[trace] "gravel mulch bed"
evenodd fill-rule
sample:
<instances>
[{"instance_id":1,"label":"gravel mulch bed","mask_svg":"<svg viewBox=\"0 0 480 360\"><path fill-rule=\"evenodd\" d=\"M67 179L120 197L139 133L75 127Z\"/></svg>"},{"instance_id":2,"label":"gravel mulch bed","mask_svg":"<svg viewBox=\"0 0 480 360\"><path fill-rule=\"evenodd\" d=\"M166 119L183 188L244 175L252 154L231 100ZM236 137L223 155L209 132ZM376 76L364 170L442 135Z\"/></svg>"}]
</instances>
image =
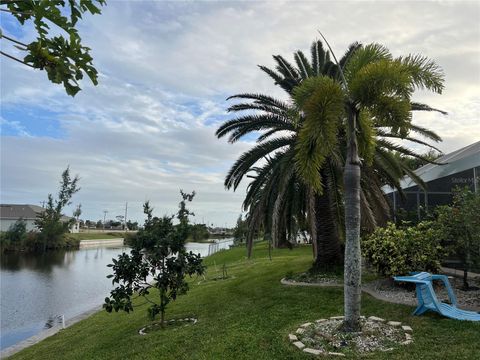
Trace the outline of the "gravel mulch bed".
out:
<instances>
[{"instance_id":1,"label":"gravel mulch bed","mask_svg":"<svg viewBox=\"0 0 480 360\"><path fill-rule=\"evenodd\" d=\"M286 275L285 280L294 283L322 284L327 285L342 285L343 283L342 275L327 274L317 273L311 274L313 273L305 272L307 273L294 274L290 274Z\"/></svg>"},{"instance_id":2,"label":"gravel mulch bed","mask_svg":"<svg viewBox=\"0 0 480 360\"><path fill-rule=\"evenodd\" d=\"M361 321L362 329L360 332L346 333L340 330L343 320L343 316L339 316L326 319L321 319L311 323L306 323L302 325L296 330L295 334L290 334L289 339L295 347L303 351L315 355L320 355L343 356L350 354L362 355L377 351L391 351L400 346L409 344L413 341L412 330L409 326L402 326L401 322L391 321L372 316L368 318L362 317Z\"/></svg>"},{"instance_id":3,"label":"gravel mulch bed","mask_svg":"<svg viewBox=\"0 0 480 360\"><path fill-rule=\"evenodd\" d=\"M366 288L372 290L386 299L395 302L410 305L417 305L415 289L412 285L408 287L398 285L389 279L381 279L364 285ZM480 279L473 279L469 280L470 287L477 287L473 290L466 291L461 288L462 284L462 280L454 277L449 279L458 301L458 307L478 311L480 311ZM448 294L446 289L441 281L435 281L434 286L437 297L440 301L448 303Z\"/></svg>"}]
</instances>

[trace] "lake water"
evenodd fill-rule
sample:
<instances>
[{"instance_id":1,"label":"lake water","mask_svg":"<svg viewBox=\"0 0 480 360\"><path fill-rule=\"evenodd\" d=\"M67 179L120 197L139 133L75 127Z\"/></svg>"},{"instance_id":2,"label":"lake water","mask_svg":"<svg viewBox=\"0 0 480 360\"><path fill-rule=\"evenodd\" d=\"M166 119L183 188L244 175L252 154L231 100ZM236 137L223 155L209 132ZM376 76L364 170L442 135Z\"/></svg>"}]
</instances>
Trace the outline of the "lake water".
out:
<instances>
[{"instance_id":1,"label":"lake water","mask_svg":"<svg viewBox=\"0 0 480 360\"><path fill-rule=\"evenodd\" d=\"M129 251L124 247L98 247L67 251L53 251L42 254L34 254L16 253L2 254L0 260L0 348L4 349L40 332L41 330L49 327L57 316L64 315L67 320L102 304L112 288L111 280L105 277L112 272L106 265L124 251ZM233 243L233 239L225 239L216 244L187 243L186 249L198 253L203 257L222 249L227 249Z\"/></svg>"}]
</instances>

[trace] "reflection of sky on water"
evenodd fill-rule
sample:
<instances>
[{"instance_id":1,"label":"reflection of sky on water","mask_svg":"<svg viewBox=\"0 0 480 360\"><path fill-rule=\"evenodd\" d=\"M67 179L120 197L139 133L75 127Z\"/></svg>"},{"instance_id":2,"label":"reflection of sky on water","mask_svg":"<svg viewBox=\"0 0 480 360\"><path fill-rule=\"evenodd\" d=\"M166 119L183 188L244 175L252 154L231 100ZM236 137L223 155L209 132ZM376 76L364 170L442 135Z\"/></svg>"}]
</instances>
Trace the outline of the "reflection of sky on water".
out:
<instances>
[{"instance_id":1,"label":"reflection of sky on water","mask_svg":"<svg viewBox=\"0 0 480 360\"><path fill-rule=\"evenodd\" d=\"M112 271L106 265L110 263L112 259L122 252L122 248L114 247L110 248L95 248L70 251L53 251L42 254L29 254L23 253L3 254L0 267L1 313L1 331L0 340L2 349L31 336L43 329L48 320L55 316L64 314L67 319L75 316L101 304L111 288L111 281L105 277Z\"/></svg>"}]
</instances>

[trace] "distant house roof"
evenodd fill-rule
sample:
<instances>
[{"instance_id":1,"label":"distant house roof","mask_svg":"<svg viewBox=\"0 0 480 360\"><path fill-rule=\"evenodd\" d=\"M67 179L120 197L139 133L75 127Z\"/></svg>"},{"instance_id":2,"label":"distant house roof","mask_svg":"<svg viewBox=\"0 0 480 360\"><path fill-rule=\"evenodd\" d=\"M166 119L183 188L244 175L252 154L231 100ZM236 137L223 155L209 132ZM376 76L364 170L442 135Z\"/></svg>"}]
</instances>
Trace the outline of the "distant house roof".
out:
<instances>
[{"instance_id":1,"label":"distant house roof","mask_svg":"<svg viewBox=\"0 0 480 360\"><path fill-rule=\"evenodd\" d=\"M437 159L436 162L441 163L441 165L433 164L428 164L421 167L414 171L425 183L440 178L451 175L480 166L480 141L478 141L465 147L445 155ZM401 181L400 183L402 190L410 187L416 185L410 177L406 176ZM394 190L387 185L384 190L387 194Z\"/></svg>"},{"instance_id":2,"label":"distant house roof","mask_svg":"<svg viewBox=\"0 0 480 360\"><path fill-rule=\"evenodd\" d=\"M17 220L21 218L25 220L35 220L40 213L44 211L44 208L36 205L24 204L0 204L0 219ZM66 221L71 218L63 215L61 220Z\"/></svg>"}]
</instances>

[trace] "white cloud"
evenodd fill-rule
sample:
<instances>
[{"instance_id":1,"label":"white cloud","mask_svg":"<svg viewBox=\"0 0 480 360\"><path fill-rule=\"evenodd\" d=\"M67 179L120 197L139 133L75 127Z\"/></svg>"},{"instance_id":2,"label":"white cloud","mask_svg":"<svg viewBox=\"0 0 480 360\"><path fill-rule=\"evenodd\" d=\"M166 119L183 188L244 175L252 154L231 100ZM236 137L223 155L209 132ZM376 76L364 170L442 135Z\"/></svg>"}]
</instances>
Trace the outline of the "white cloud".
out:
<instances>
[{"instance_id":1,"label":"white cloud","mask_svg":"<svg viewBox=\"0 0 480 360\"><path fill-rule=\"evenodd\" d=\"M43 72L33 71L16 63L2 60L2 125L17 129L18 135L35 134L17 119L4 117L4 111L25 109L52 114L63 133L60 139L41 137L2 137L2 202L38 202L55 189L60 173L67 164L82 177L82 189L74 201L82 202L85 216L94 219L103 218L103 209L110 209L112 216L121 214L124 201L129 201L132 217L141 218L141 202L150 198L160 213L173 212L178 201L178 189L195 190L199 193L193 206L199 216L211 222L233 224L240 210L244 187L235 193L223 191L223 178L236 157L252 145L246 142L231 145L214 137L215 126L225 118L226 96L242 92L261 92L285 96L255 65L262 64L273 67L272 54L281 54L290 59L292 52L302 48L308 55L310 42L319 36L316 31L320 29L329 39L338 56L354 41L383 43L395 54L420 53L436 60L446 73L446 89L443 95L419 93L418 100L448 111L448 116L431 113L415 114L415 122L438 132L446 140L439 146L445 153L478 140L480 132L479 117L480 51L479 4L474 2L300 2L111 2L103 10L103 15L86 17L80 27L84 43L91 47L95 64L100 72L100 86L94 87L85 79L82 83L83 90L73 99L64 94L62 87L51 84ZM27 42L31 32L30 28L21 39ZM31 121L44 121L33 114Z\"/></svg>"}]
</instances>

